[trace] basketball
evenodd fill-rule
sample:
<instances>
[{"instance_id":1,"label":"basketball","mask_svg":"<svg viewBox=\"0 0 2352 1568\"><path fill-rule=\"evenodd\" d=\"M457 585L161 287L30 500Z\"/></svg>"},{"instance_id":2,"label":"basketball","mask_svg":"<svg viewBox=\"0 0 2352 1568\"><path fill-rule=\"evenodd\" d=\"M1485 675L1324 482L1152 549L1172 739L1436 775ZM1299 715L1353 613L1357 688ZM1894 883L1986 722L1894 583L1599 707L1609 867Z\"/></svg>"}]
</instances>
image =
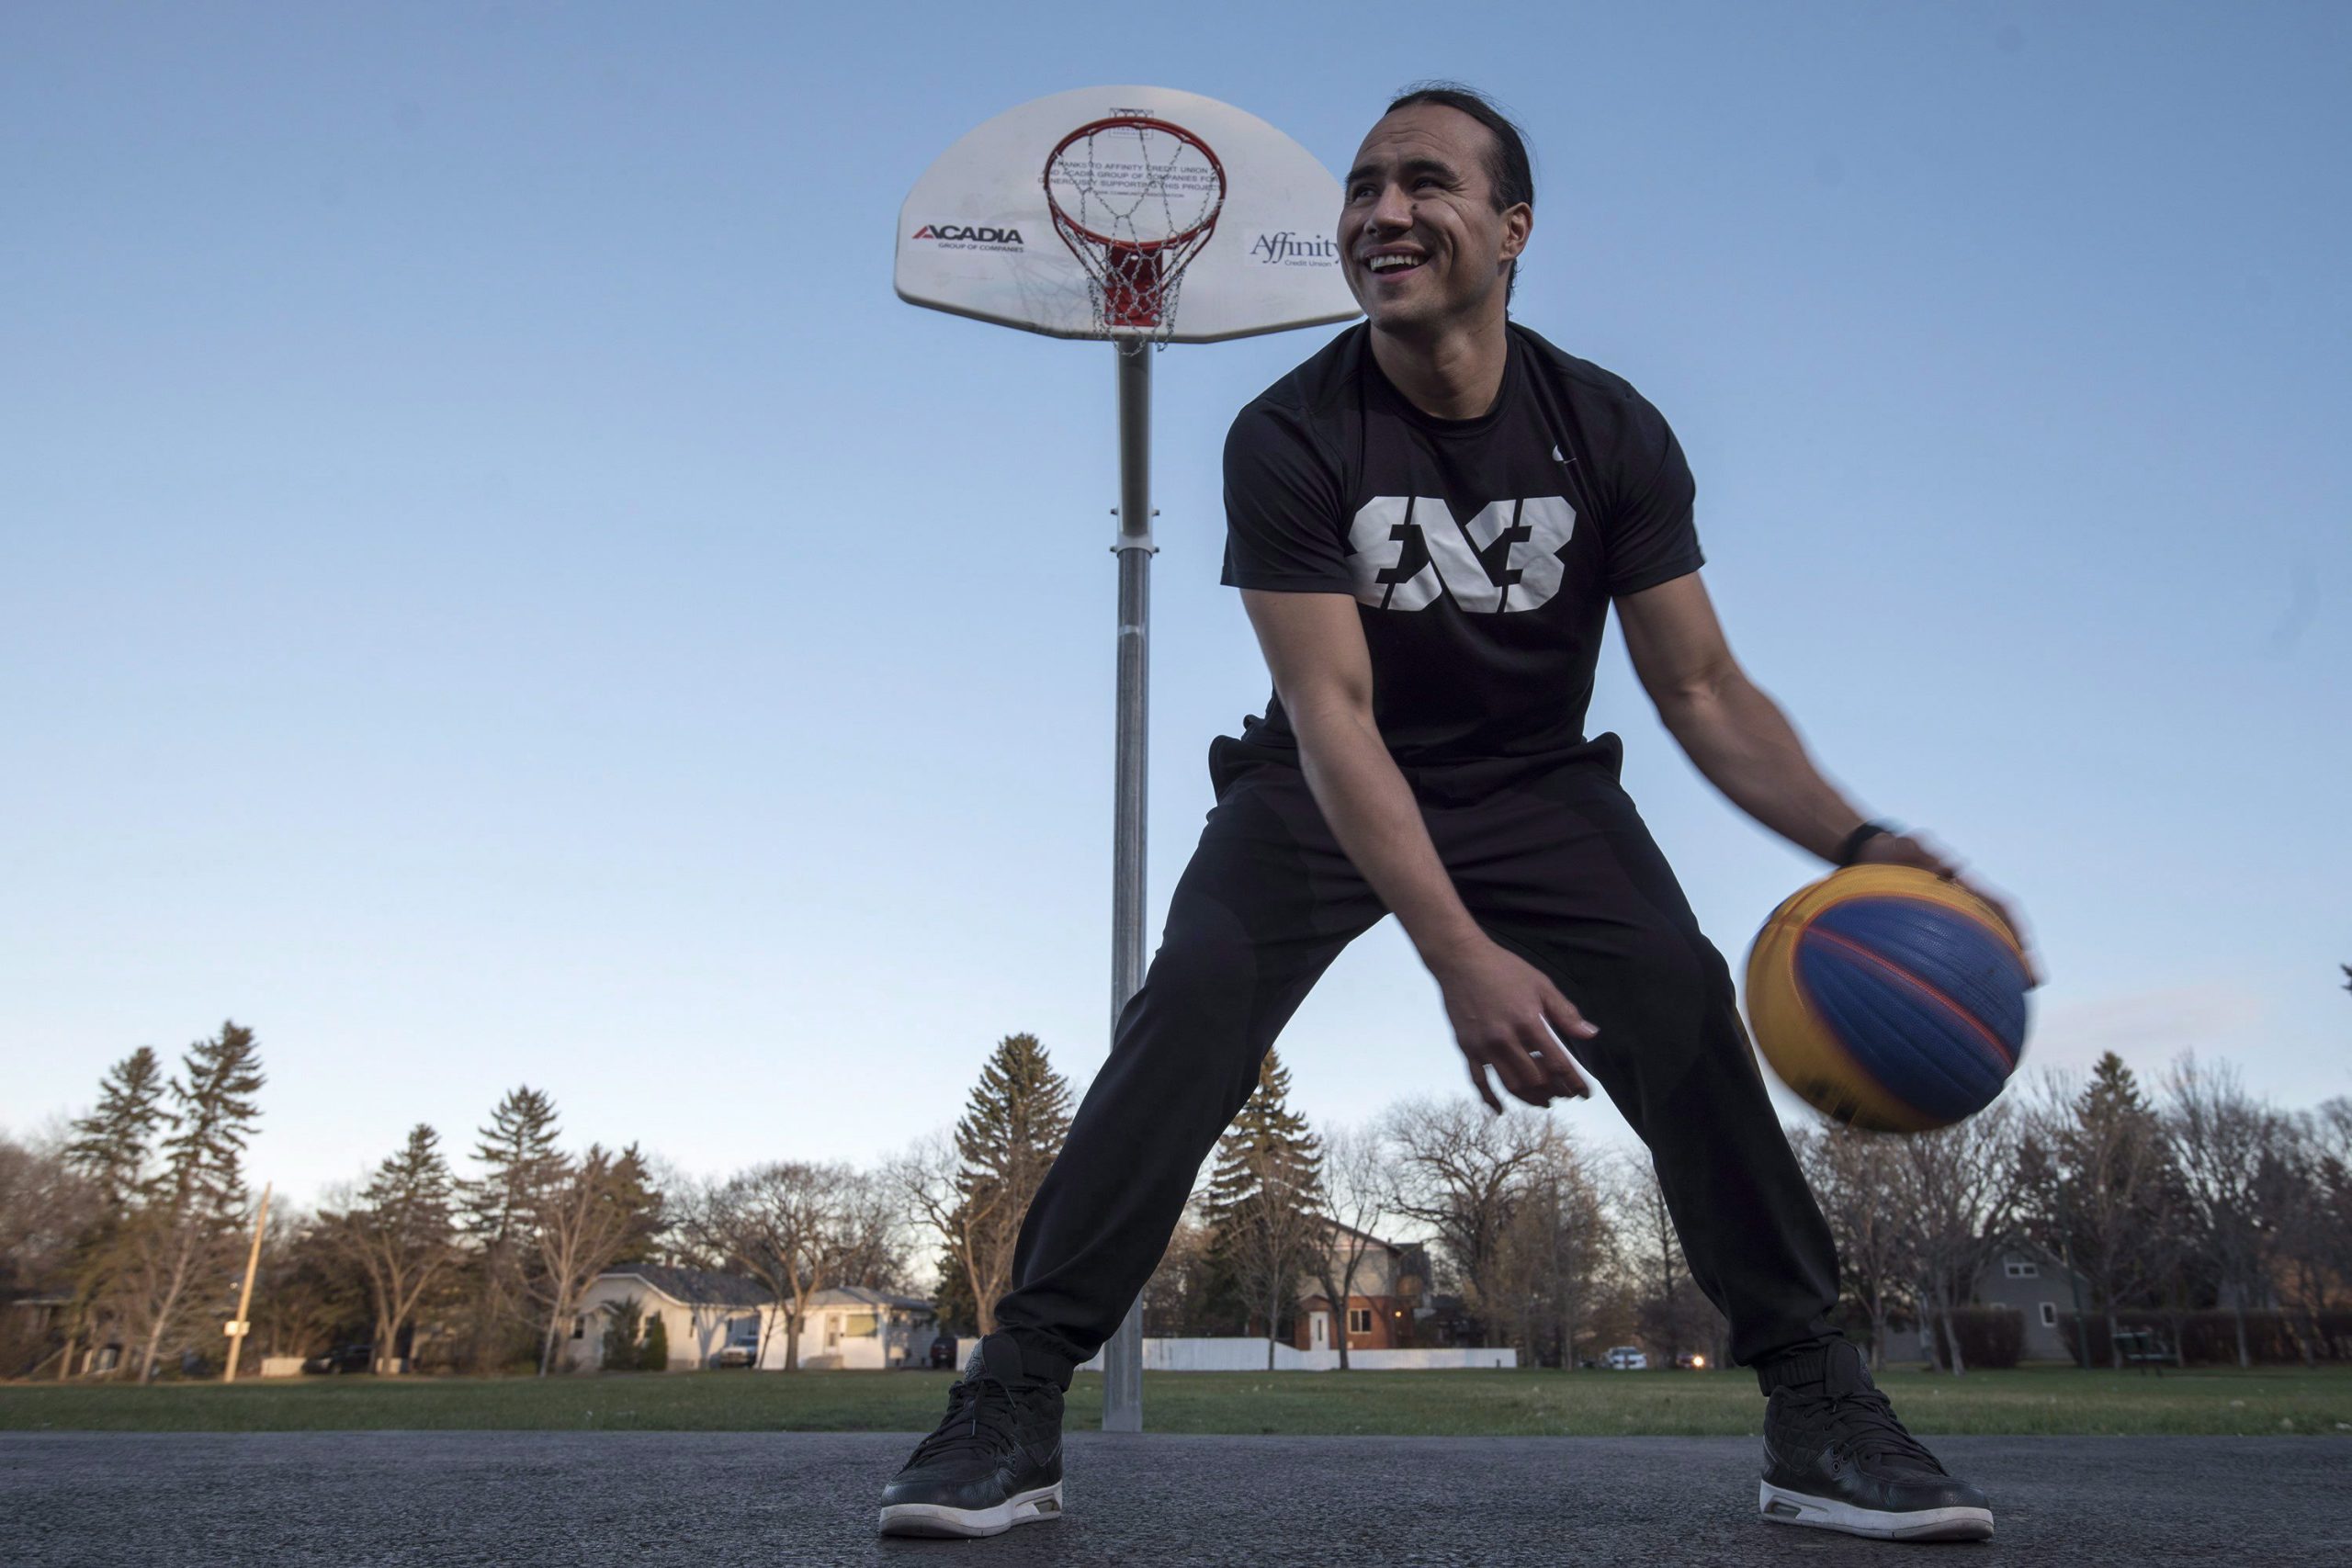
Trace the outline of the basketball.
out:
<instances>
[{"instance_id":1,"label":"basketball","mask_svg":"<svg viewBox=\"0 0 2352 1568\"><path fill-rule=\"evenodd\" d=\"M1982 1110L1999 1095L2019 1059L2026 1033L2028 974L2018 939L1997 912L1966 889L1918 867L1876 864L1846 868L1797 892L1770 916L1748 954L1746 1004L1754 1041L1782 1083L1826 1115L1868 1130L1912 1133L1949 1125Z\"/></svg>"}]
</instances>

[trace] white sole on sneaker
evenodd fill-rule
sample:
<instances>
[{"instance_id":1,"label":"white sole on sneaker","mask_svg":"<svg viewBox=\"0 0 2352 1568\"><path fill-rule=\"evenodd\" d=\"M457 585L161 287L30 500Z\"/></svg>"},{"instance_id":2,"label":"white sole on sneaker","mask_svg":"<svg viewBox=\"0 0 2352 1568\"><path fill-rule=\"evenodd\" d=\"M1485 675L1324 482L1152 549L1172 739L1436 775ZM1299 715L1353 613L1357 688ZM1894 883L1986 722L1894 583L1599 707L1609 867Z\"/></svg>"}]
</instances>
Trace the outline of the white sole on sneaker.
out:
<instances>
[{"instance_id":1,"label":"white sole on sneaker","mask_svg":"<svg viewBox=\"0 0 2352 1568\"><path fill-rule=\"evenodd\" d=\"M942 1505L905 1504L884 1506L879 1513L881 1534L945 1538L980 1538L1002 1533L1015 1526L1060 1517L1062 1509L1060 1483L1018 1495L1001 1504L988 1509L959 1509Z\"/></svg>"},{"instance_id":2,"label":"white sole on sneaker","mask_svg":"<svg viewBox=\"0 0 2352 1568\"><path fill-rule=\"evenodd\" d=\"M1995 1525L1989 1508L1959 1506L1902 1512L1872 1510L1782 1489L1767 1481L1759 1483L1759 1510L1766 1519L1779 1523L1830 1529L1869 1538L1902 1541L1983 1540L1992 1539Z\"/></svg>"}]
</instances>

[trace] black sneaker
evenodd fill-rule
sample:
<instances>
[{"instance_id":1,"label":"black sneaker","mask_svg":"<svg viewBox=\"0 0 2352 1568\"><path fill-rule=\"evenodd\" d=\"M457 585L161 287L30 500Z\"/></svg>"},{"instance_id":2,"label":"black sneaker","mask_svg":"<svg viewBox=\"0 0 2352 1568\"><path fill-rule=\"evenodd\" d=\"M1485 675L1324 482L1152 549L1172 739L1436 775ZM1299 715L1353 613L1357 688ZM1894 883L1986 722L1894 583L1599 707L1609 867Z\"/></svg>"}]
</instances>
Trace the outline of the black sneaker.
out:
<instances>
[{"instance_id":1,"label":"black sneaker","mask_svg":"<svg viewBox=\"0 0 2352 1568\"><path fill-rule=\"evenodd\" d=\"M941 1537L980 1537L1000 1534L1015 1526L1060 1517L1062 1390L1053 1382L1026 1378L1016 1344L1001 1332L980 1341L951 1392L947 1415L936 1429L917 1447L905 1467L885 1486L879 1528L883 1534Z\"/></svg>"},{"instance_id":2,"label":"black sneaker","mask_svg":"<svg viewBox=\"0 0 2352 1568\"><path fill-rule=\"evenodd\" d=\"M1984 1493L1951 1476L1930 1452L1906 1431L1872 1382L1855 1346L1841 1340L1784 1358L1766 1370L1770 1385L1764 1436L1767 1463L1760 1486L1759 1508L1768 1520L1902 1541L1988 1540L1993 1534L1993 1516Z\"/></svg>"}]
</instances>

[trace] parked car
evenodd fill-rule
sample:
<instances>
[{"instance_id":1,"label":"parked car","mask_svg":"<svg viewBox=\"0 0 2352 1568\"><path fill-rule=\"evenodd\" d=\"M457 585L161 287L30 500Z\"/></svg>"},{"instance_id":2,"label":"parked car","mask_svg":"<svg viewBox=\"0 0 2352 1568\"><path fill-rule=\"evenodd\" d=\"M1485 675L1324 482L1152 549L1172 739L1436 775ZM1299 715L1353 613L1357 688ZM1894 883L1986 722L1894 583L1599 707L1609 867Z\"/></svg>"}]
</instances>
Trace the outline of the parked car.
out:
<instances>
[{"instance_id":1,"label":"parked car","mask_svg":"<svg viewBox=\"0 0 2352 1568\"><path fill-rule=\"evenodd\" d=\"M346 1344L334 1347L323 1354L311 1358L303 1363L302 1371L306 1373L331 1374L368 1371L374 1364L374 1347L369 1344Z\"/></svg>"},{"instance_id":2,"label":"parked car","mask_svg":"<svg viewBox=\"0 0 2352 1568\"><path fill-rule=\"evenodd\" d=\"M1705 1354L1691 1352L1679 1352L1674 1359L1674 1366L1679 1370L1705 1370L1711 1365Z\"/></svg>"},{"instance_id":3,"label":"parked car","mask_svg":"<svg viewBox=\"0 0 2352 1568\"><path fill-rule=\"evenodd\" d=\"M760 1350L756 1324L744 1324L733 1328L720 1348L712 1355L711 1365L715 1368L756 1368Z\"/></svg>"},{"instance_id":4,"label":"parked car","mask_svg":"<svg viewBox=\"0 0 2352 1568\"><path fill-rule=\"evenodd\" d=\"M928 1350L928 1365L934 1370L954 1368L956 1364L957 1340L954 1336L942 1334L934 1337Z\"/></svg>"},{"instance_id":5,"label":"parked car","mask_svg":"<svg viewBox=\"0 0 2352 1568\"><path fill-rule=\"evenodd\" d=\"M1646 1370L1649 1362L1645 1352L1634 1346L1612 1347L1604 1354L1603 1364L1610 1370Z\"/></svg>"}]
</instances>

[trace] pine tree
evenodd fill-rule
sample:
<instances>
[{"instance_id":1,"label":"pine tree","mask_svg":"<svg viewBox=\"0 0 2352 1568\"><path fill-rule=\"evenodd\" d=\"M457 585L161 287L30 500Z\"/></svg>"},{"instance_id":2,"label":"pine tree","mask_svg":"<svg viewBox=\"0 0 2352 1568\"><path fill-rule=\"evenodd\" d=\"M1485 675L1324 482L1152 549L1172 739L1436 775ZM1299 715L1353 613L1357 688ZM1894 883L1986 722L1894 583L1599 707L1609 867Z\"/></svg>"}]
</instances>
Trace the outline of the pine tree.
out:
<instances>
[{"instance_id":1,"label":"pine tree","mask_svg":"<svg viewBox=\"0 0 2352 1568\"><path fill-rule=\"evenodd\" d=\"M171 1134L162 1141L163 1167L142 1186L141 1209L125 1229L122 1298L128 1314L147 1334L139 1365L142 1378L155 1375L158 1350L201 1296L203 1282L227 1271L217 1268L242 1224L245 1196L241 1159L260 1111L254 1097L264 1085L254 1032L228 1021L216 1038L193 1043L183 1058L183 1075L169 1081Z\"/></svg>"},{"instance_id":2,"label":"pine tree","mask_svg":"<svg viewBox=\"0 0 2352 1568\"><path fill-rule=\"evenodd\" d=\"M150 1189L178 1213L233 1215L244 1206L242 1156L259 1112L254 1097L264 1085L254 1032L228 1021L217 1038L193 1043L184 1059L185 1081L176 1077L170 1084L173 1134L162 1142L165 1168Z\"/></svg>"},{"instance_id":3,"label":"pine tree","mask_svg":"<svg viewBox=\"0 0 2352 1568\"><path fill-rule=\"evenodd\" d=\"M75 1346L86 1332L96 1335L120 1306L112 1301L131 1253L131 1239L126 1233L134 1201L146 1184L157 1134L170 1119L161 1103L165 1089L160 1060L152 1047L143 1046L113 1066L102 1081L98 1103L90 1115L72 1122L73 1139L64 1150L67 1161L96 1188L99 1211L71 1246L68 1270L74 1287L63 1363L70 1368Z\"/></svg>"},{"instance_id":4,"label":"pine tree","mask_svg":"<svg viewBox=\"0 0 2352 1568\"><path fill-rule=\"evenodd\" d=\"M662 1195L651 1187L647 1165L634 1144L616 1154L593 1144L578 1162L566 1161L563 1177L542 1196L532 1229L537 1266L529 1277L533 1294L548 1314L540 1347L539 1375L546 1376L554 1366L556 1343L581 1298L597 1276L618 1261L643 1256L666 1224Z\"/></svg>"},{"instance_id":5,"label":"pine tree","mask_svg":"<svg viewBox=\"0 0 2352 1568\"><path fill-rule=\"evenodd\" d=\"M421 1122L413 1128L403 1147L380 1164L349 1213L326 1217L339 1250L357 1265L368 1280L375 1323L375 1363L379 1374L399 1371L398 1338L421 1303L455 1261L454 1198L457 1184L438 1146L440 1134L429 1125Z\"/></svg>"},{"instance_id":6,"label":"pine tree","mask_svg":"<svg viewBox=\"0 0 2352 1568\"><path fill-rule=\"evenodd\" d=\"M99 1100L92 1114L70 1123L75 1136L66 1148L67 1158L96 1183L107 1212L118 1214L143 1183L156 1133L168 1119L161 1105L164 1089L159 1059L152 1047L143 1046L113 1066L102 1082Z\"/></svg>"},{"instance_id":7,"label":"pine tree","mask_svg":"<svg viewBox=\"0 0 2352 1568\"><path fill-rule=\"evenodd\" d=\"M524 1084L507 1092L496 1106L472 1153L483 1174L462 1186L462 1224L478 1247L467 1265L470 1277L462 1287L473 1304L464 1356L475 1371L492 1371L527 1353L538 1338L526 1275L537 1250L533 1224L547 1195L563 1179L567 1166L557 1143L561 1134L552 1097Z\"/></svg>"},{"instance_id":8,"label":"pine tree","mask_svg":"<svg viewBox=\"0 0 2352 1568\"><path fill-rule=\"evenodd\" d=\"M637 1371L660 1372L668 1371L669 1356L666 1320L657 1312L650 1314L637 1361Z\"/></svg>"},{"instance_id":9,"label":"pine tree","mask_svg":"<svg viewBox=\"0 0 2352 1568\"><path fill-rule=\"evenodd\" d=\"M1311 1249L1321 1227L1320 1145L1303 1114L1288 1107L1289 1074L1271 1048L1261 1065L1258 1086L1217 1145L1205 1208L1214 1234L1212 1270L1228 1280L1250 1314L1261 1317L1268 1340L1268 1365L1272 1369L1282 1323L1292 1313L1299 1274L1312 1264Z\"/></svg>"},{"instance_id":10,"label":"pine tree","mask_svg":"<svg viewBox=\"0 0 2352 1568\"><path fill-rule=\"evenodd\" d=\"M1024 1213L1067 1136L1071 1111L1071 1092L1035 1035L1023 1032L1001 1038L984 1066L954 1133L955 1172L950 1179L924 1186L915 1194L946 1245L947 1262L941 1272L955 1284L943 1292L943 1308L968 1317L980 1335L993 1332L995 1304L1010 1287L1013 1255Z\"/></svg>"},{"instance_id":11,"label":"pine tree","mask_svg":"<svg viewBox=\"0 0 2352 1568\"><path fill-rule=\"evenodd\" d=\"M2103 1314L2113 1348L2118 1305L2149 1292L2160 1276L2177 1208L2177 1176L2158 1115L2126 1064L2112 1051L2099 1057L2082 1089L2069 1096L2054 1085L2047 1102L2028 1120L2027 1135L2019 1150L2019 1179L2029 1204L2025 1216L2030 1233L2089 1286L2092 1301L2073 1303L2079 1350L2087 1361L2089 1346L2082 1329L2081 1309L2087 1304Z\"/></svg>"}]
</instances>

